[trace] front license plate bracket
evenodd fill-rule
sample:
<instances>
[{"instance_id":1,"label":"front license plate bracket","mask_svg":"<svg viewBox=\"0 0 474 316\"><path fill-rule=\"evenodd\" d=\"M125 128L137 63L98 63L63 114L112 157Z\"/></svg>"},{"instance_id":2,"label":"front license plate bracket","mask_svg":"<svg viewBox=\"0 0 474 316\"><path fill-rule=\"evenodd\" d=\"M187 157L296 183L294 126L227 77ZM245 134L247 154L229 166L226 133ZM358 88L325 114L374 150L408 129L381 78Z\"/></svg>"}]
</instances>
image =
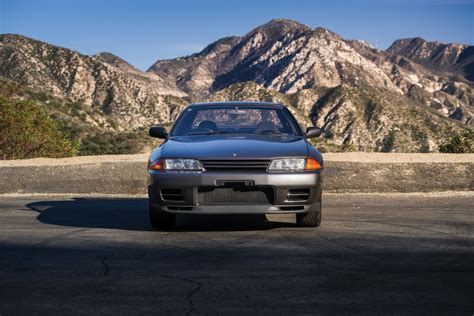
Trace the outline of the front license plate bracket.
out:
<instances>
[{"instance_id":1,"label":"front license plate bracket","mask_svg":"<svg viewBox=\"0 0 474 316\"><path fill-rule=\"evenodd\" d=\"M255 184L254 180L216 180L215 183L216 186L221 187L225 187L244 186L254 186Z\"/></svg>"}]
</instances>

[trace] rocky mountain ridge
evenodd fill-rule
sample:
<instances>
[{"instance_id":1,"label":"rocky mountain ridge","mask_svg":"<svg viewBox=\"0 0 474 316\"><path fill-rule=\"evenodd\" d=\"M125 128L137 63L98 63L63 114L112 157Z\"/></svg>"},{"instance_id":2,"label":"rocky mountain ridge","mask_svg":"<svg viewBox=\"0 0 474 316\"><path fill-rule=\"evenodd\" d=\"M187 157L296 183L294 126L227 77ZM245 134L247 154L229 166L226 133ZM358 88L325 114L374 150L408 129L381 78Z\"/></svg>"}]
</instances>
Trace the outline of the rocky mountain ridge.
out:
<instances>
[{"instance_id":1,"label":"rocky mountain ridge","mask_svg":"<svg viewBox=\"0 0 474 316\"><path fill-rule=\"evenodd\" d=\"M205 97L216 91L235 83L253 81L273 90L285 93L294 93L301 89L319 86L334 87L344 83L356 83L360 80L381 87L386 87L392 90L398 90L385 73L361 55L338 35L326 29L320 28L313 29L309 27L293 21L277 19L258 27L242 37L234 37L215 42L198 54L176 60L157 61L148 71L175 82L178 87L199 98Z\"/></svg>"},{"instance_id":2,"label":"rocky mountain ridge","mask_svg":"<svg viewBox=\"0 0 474 316\"><path fill-rule=\"evenodd\" d=\"M455 60L449 54L445 53L446 58L436 59L444 66L437 69L438 64L421 64L402 55L394 53L396 47L401 49L406 40L396 41L389 51L378 50L361 41L349 41L326 29L320 28L313 29L293 21L283 20L273 20L240 37L234 37L221 40L210 45L200 53L174 60L158 61L148 71L175 82L176 86L198 99L205 98L215 92L232 84L253 81L275 91L286 93L294 93L304 89L316 87L335 87L342 84L357 85L364 84L401 93L435 109L446 116L470 125L474 124L473 117L474 96L472 82L455 71L460 59L466 61L470 48L466 45L445 45L444 51L452 50L456 47L463 50ZM434 51L444 50L438 47L430 54L436 55ZM426 42L416 41L421 45Z\"/></svg>"},{"instance_id":3,"label":"rocky mountain ridge","mask_svg":"<svg viewBox=\"0 0 474 316\"><path fill-rule=\"evenodd\" d=\"M429 67L418 63L404 56L393 53L389 51L382 51L355 41L348 41L356 50L383 70L404 94L416 101L432 108L439 112L443 115L469 125L474 125L473 115L474 111L474 83L461 76L455 75L451 72L444 72L438 69L433 66Z\"/></svg>"},{"instance_id":4,"label":"rocky mountain ridge","mask_svg":"<svg viewBox=\"0 0 474 316\"><path fill-rule=\"evenodd\" d=\"M215 100L261 100L285 103L304 126L317 125L324 127L327 136L318 143L330 150L396 151L408 152L423 151L436 151L440 143L450 135L474 125L474 85L469 76L471 46L466 45L431 43L418 39L398 40L386 51L379 50L360 40L347 40L324 28L311 28L295 21L276 19L256 28L245 35L223 38L209 45L199 53L170 60L160 60L153 64L147 72L140 71L119 57L109 53L86 56L76 52L16 35L0 35L0 75L23 85L43 91L71 102L78 102L87 109L94 109L96 115L89 115L90 111L85 111L90 124L100 125L108 131L127 131L155 124L170 124L182 108L190 101Z\"/></svg>"},{"instance_id":5,"label":"rocky mountain ridge","mask_svg":"<svg viewBox=\"0 0 474 316\"><path fill-rule=\"evenodd\" d=\"M0 76L13 80L28 87L43 91L56 97L60 97L69 102L81 102L85 107L98 109L110 116L116 121L119 130L133 129L143 125L166 121L171 122L186 102L181 97L187 95L168 86L159 76L140 72L132 67L117 66L106 61L103 55L96 57L83 55L74 51L16 35L6 34L0 36Z\"/></svg>"},{"instance_id":6,"label":"rocky mountain ridge","mask_svg":"<svg viewBox=\"0 0 474 316\"><path fill-rule=\"evenodd\" d=\"M463 76L468 80L474 81L474 46L453 43L447 44L435 41L431 43L419 37L396 40L386 51L406 57L435 71L444 71Z\"/></svg>"}]
</instances>

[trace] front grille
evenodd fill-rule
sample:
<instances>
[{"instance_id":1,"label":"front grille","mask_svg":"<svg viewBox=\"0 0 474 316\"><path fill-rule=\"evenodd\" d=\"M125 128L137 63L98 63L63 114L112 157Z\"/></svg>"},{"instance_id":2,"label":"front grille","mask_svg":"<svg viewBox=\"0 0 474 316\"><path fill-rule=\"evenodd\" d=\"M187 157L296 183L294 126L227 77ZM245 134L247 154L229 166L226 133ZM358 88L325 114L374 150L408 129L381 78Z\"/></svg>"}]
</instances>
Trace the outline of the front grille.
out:
<instances>
[{"instance_id":1,"label":"front grille","mask_svg":"<svg viewBox=\"0 0 474 316\"><path fill-rule=\"evenodd\" d=\"M197 202L200 205L260 205L273 204L274 198L274 189L269 186L236 186L232 187L198 187Z\"/></svg>"},{"instance_id":2,"label":"front grille","mask_svg":"<svg viewBox=\"0 0 474 316\"><path fill-rule=\"evenodd\" d=\"M206 170L213 171L238 171L249 170L253 171L260 170L266 171L267 168L271 160L238 160L202 160L201 162L203 166Z\"/></svg>"}]
</instances>

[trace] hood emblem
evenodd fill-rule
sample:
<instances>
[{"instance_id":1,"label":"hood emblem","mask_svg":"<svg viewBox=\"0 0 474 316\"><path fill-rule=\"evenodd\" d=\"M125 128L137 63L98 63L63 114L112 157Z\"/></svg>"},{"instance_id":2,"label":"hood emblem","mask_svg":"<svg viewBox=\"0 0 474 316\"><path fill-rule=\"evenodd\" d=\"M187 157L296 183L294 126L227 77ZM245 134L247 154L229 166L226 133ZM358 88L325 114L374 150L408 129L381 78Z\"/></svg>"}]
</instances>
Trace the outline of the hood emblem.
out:
<instances>
[{"instance_id":1,"label":"hood emblem","mask_svg":"<svg viewBox=\"0 0 474 316\"><path fill-rule=\"evenodd\" d=\"M235 153L233 153L233 157L236 157L238 155Z\"/></svg>"}]
</instances>

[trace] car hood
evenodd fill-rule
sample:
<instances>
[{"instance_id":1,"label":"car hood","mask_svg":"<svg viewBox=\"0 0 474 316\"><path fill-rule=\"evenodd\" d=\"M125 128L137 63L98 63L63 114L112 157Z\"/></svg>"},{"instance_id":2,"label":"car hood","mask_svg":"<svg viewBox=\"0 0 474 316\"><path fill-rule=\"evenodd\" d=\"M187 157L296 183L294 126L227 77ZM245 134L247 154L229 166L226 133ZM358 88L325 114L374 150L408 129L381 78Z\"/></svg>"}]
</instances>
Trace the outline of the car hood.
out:
<instances>
[{"instance_id":1,"label":"car hood","mask_svg":"<svg viewBox=\"0 0 474 316\"><path fill-rule=\"evenodd\" d=\"M307 143L305 139L300 137L260 136L259 135L239 136L203 135L205 136L191 136L173 137L167 140L162 146L162 157L167 158L185 158L208 159L268 159L280 157L306 157L308 153Z\"/></svg>"}]
</instances>

